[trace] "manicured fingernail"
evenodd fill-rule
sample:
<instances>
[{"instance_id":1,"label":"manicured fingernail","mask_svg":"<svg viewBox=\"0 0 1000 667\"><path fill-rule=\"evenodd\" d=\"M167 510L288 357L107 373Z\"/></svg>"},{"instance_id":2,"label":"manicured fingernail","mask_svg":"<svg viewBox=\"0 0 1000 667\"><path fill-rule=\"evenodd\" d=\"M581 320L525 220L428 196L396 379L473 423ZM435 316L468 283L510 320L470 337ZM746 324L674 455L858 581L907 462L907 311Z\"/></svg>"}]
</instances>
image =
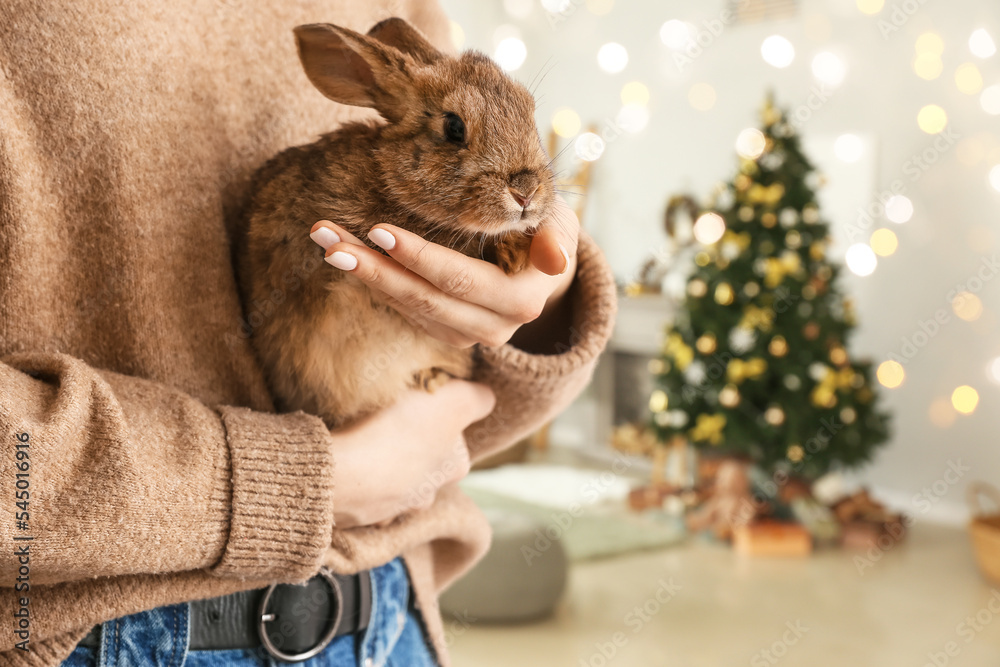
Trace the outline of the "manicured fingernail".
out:
<instances>
[{"instance_id":1,"label":"manicured fingernail","mask_svg":"<svg viewBox=\"0 0 1000 667\"><path fill-rule=\"evenodd\" d=\"M392 234L385 230L380 228L370 229L367 237L378 246L386 250L390 250L394 248L396 243L396 240Z\"/></svg>"},{"instance_id":2,"label":"manicured fingernail","mask_svg":"<svg viewBox=\"0 0 1000 667\"><path fill-rule=\"evenodd\" d=\"M567 250L560 242L559 246L558 246L564 258L564 266L558 275L564 274L569 267L570 263L570 258Z\"/></svg>"},{"instance_id":3,"label":"manicured fingernail","mask_svg":"<svg viewBox=\"0 0 1000 667\"><path fill-rule=\"evenodd\" d=\"M340 251L336 251L325 258L325 261L337 268L347 271L355 269L358 263L356 258L352 255L346 252Z\"/></svg>"},{"instance_id":4,"label":"manicured fingernail","mask_svg":"<svg viewBox=\"0 0 1000 667\"><path fill-rule=\"evenodd\" d=\"M326 227L319 227L310 234L310 238L319 245L325 249L326 249L335 244L340 242L340 237L332 230Z\"/></svg>"}]
</instances>

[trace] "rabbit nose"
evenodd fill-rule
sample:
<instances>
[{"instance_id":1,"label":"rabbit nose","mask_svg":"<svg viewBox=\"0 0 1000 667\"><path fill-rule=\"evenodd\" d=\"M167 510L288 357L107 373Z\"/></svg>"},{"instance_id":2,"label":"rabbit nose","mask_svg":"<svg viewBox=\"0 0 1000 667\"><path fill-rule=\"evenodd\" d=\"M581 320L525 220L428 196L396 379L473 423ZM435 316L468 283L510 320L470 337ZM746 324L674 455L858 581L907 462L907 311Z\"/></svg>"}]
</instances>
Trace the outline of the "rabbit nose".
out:
<instances>
[{"instance_id":1,"label":"rabbit nose","mask_svg":"<svg viewBox=\"0 0 1000 667\"><path fill-rule=\"evenodd\" d=\"M512 187L509 188L509 191L517 203L525 210L530 205L532 198L537 191L538 187L536 186L529 194L525 195L520 191Z\"/></svg>"}]
</instances>

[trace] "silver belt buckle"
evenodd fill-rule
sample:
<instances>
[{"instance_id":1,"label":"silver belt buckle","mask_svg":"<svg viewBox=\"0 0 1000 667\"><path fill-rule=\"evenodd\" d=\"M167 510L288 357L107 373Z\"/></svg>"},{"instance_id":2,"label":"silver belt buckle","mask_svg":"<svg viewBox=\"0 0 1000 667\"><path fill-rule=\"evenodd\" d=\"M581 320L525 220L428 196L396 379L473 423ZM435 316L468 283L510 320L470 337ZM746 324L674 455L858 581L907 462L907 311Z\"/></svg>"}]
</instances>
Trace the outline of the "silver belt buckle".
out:
<instances>
[{"instance_id":1,"label":"silver belt buckle","mask_svg":"<svg viewBox=\"0 0 1000 667\"><path fill-rule=\"evenodd\" d=\"M268 587L259 605L259 612L258 633L265 649L271 656L286 662L301 662L313 657L320 653L335 637L343 617L343 595L339 582L326 567L321 567L319 573L327 582L333 591L337 609L334 621L321 639L318 645L307 651L296 654L283 653L271 640L266 630L266 624L277 619L276 615L267 612L267 606L273 592L278 584L274 584Z\"/></svg>"}]
</instances>

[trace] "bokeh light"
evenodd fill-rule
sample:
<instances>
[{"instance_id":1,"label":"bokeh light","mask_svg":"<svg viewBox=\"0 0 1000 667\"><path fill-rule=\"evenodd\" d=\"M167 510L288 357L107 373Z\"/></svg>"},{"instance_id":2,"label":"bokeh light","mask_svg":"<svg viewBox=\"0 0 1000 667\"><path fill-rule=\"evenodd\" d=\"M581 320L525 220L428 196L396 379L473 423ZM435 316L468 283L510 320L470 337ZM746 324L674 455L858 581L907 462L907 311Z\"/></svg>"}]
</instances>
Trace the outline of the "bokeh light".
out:
<instances>
[{"instance_id":1,"label":"bokeh light","mask_svg":"<svg viewBox=\"0 0 1000 667\"><path fill-rule=\"evenodd\" d=\"M876 14L881 11L884 6L884 0L856 0L857 7L862 13L870 15Z\"/></svg>"},{"instance_id":2,"label":"bokeh light","mask_svg":"<svg viewBox=\"0 0 1000 667\"><path fill-rule=\"evenodd\" d=\"M940 106L932 104L923 107L918 114L917 121L920 129L929 134L937 134L943 131L947 125L947 114Z\"/></svg>"},{"instance_id":3,"label":"bokeh light","mask_svg":"<svg viewBox=\"0 0 1000 667\"><path fill-rule=\"evenodd\" d=\"M533 0L504 0L503 5L505 10L511 17L519 19L524 19L531 15L534 5Z\"/></svg>"},{"instance_id":4,"label":"bokeh light","mask_svg":"<svg viewBox=\"0 0 1000 667\"><path fill-rule=\"evenodd\" d=\"M960 92L970 95L978 94L983 86L983 79L977 66L971 63L967 63L958 67L955 74L955 82Z\"/></svg>"},{"instance_id":5,"label":"bokeh light","mask_svg":"<svg viewBox=\"0 0 1000 667\"><path fill-rule=\"evenodd\" d=\"M988 179L992 187L1000 193L1000 163L999 165L994 166L989 173Z\"/></svg>"},{"instance_id":6,"label":"bokeh light","mask_svg":"<svg viewBox=\"0 0 1000 667\"><path fill-rule=\"evenodd\" d=\"M675 19L670 19L661 26L659 34L662 43L671 49L679 51L684 49L694 43L695 30L688 23Z\"/></svg>"},{"instance_id":7,"label":"bokeh light","mask_svg":"<svg viewBox=\"0 0 1000 667\"><path fill-rule=\"evenodd\" d=\"M882 228L874 231L870 239L870 246L875 253L880 256L885 257L891 256L898 249L898 240L896 235L891 229Z\"/></svg>"},{"instance_id":8,"label":"bokeh light","mask_svg":"<svg viewBox=\"0 0 1000 667\"><path fill-rule=\"evenodd\" d=\"M847 163L853 163L858 161L864 155L864 144L858 136L853 134L842 134L834 141L834 152L837 158Z\"/></svg>"},{"instance_id":9,"label":"bokeh light","mask_svg":"<svg viewBox=\"0 0 1000 667\"><path fill-rule=\"evenodd\" d=\"M784 68L789 66L793 62L795 55L795 51L794 47L790 41L784 37L779 35L772 35L764 40L761 46L761 53L764 60L769 64L777 68Z\"/></svg>"},{"instance_id":10,"label":"bokeh light","mask_svg":"<svg viewBox=\"0 0 1000 667\"><path fill-rule=\"evenodd\" d=\"M542 6L548 11L552 13L561 13L569 9L572 5L572 0L541 0Z\"/></svg>"},{"instance_id":11,"label":"bokeh light","mask_svg":"<svg viewBox=\"0 0 1000 667\"><path fill-rule=\"evenodd\" d=\"M599 50L597 56L599 67L605 72L614 74L623 71L628 63L628 52L624 46L615 42L610 42L603 45Z\"/></svg>"},{"instance_id":12,"label":"bokeh light","mask_svg":"<svg viewBox=\"0 0 1000 667\"><path fill-rule=\"evenodd\" d=\"M626 104L620 110L616 117L616 122L624 131L635 134L642 131L648 124L650 118L650 114L646 106L635 104Z\"/></svg>"},{"instance_id":13,"label":"bokeh light","mask_svg":"<svg viewBox=\"0 0 1000 667\"><path fill-rule=\"evenodd\" d=\"M942 397L934 400L931 404L929 410L929 417L932 424L941 428L948 428L956 421L957 414L951 402L948 398Z\"/></svg>"},{"instance_id":14,"label":"bokeh light","mask_svg":"<svg viewBox=\"0 0 1000 667\"><path fill-rule=\"evenodd\" d=\"M602 16L612 12L614 5L614 0L586 0L586 6L588 11L597 16Z\"/></svg>"},{"instance_id":15,"label":"bokeh light","mask_svg":"<svg viewBox=\"0 0 1000 667\"><path fill-rule=\"evenodd\" d=\"M650 91L646 85L638 81L634 81L624 85L621 92L621 100L624 105L633 104L644 106L648 104L650 97Z\"/></svg>"},{"instance_id":16,"label":"bokeh light","mask_svg":"<svg viewBox=\"0 0 1000 667\"><path fill-rule=\"evenodd\" d=\"M449 22L450 28L450 36L455 49L460 50L464 47L465 41L465 32L461 25L453 20Z\"/></svg>"},{"instance_id":17,"label":"bokeh light","mask_svg":"<svg viewBox=\"0 0 1000 667\"><path fill-rule=\"evenodd\" d=\"M762 132L755 128L747 128L740 132L737 138L736 145L737 153L742 157L752 160L757 159L763 152L766 146L766 140Z\"/></svg>"},{"instance_id":18,"label":"bokeh light","mask_svg":"<svg viewBox=\"0 0 1000 667\"><path fill-rule=\"evenodd\" d=\"M863 243L857 243L848 248L845 255L845 261L849 270L856 275L862 277L871 275L875 270L877 266L877 257L871 247Z\"/></svg>"},{"instance_id":19,"label":"bokeh light","mask_svg":"<svg viewBox=\"0 0 1000 667\"><path fill-rule=\"evenodd\" d=\"M961 291L952 300L951 304L953 312L961 319L970 322L978 320L981 316L983 312L983 305L979 297L972 293L967 291Z\"/></svg>"},{"instance_id":20,"label":"bokeh light","mask_svg":"<svg viewBox=\"0 0 1000 667\"><path fill-rule=\"evenodd\" d=\"M918 53L930 53L939 56L944 52L944 43L940 36L932 32L926 32L919 36L915 44L915 51Z\"/></svg>"},{"instance_id":21,"label":"bokeh light","mask_svg":"<svg viewBox=\"0 0 1000 667\"><path fill-rule=\"evenodd\" d=\"M984 89L980 97L980 105L985 112L992 115L1000 115L1000 84L994 84Z\"/></svg>"},{"instance_id":22,"label":"bokeh light","mask_svg":"<svg viewBox=\"0 0 1000 667\"><path fill-rule=\"evenodd\" d=\"M969 38L969 50L976 56L984 59L993 56L996 52L996 47L994 41L989 33L984 29L981 28L974 31Z\"/></svg>"},{"instance_id":23,"label":"bokeh light","mask_svg":"<svg viewBox=\"0 0 1000 667\"><path fill-rule=\"evenodd\" d=\"M600 158L604 151L606 146L604 140L596 134L587 131L579 136L574 143L574 148L578 157L584 161L591 162Z\"/></svg>"},{"instance_id":24,"label":"bokeh light","mask_svg":"<svg viewBox=\"0 0 1000 667\"><path fill-rule=\"evenodd\" d=\"M722 217L715 213L710 212L702 215L697 219L693 228L693 233L697 241L703 244L707 245L715 243L720 240L725 232L726 226Z\"/></svg>"},{"instance_id":25,"label":"bokeh light","mask_svg":"<svg viewBox=\"0 0 1000 667\"><path fill-rule=\"evenodd\" d=\"M943 63L940 57L936 54L929 52L918 53L914 60L913 67L915 73L921 78L927 80L934 80L943 72Z\"/></svg>"},{"instance_id":26,"label":"bokeh light","mask_svg":"<svg viewBox=\"0 0 1000 667\"><path fill-rule=\"evenodd\" d=\"M691 106L696 109L702 111L707 111L714 107L717 97L715 89L708 83L701 82L693 85L689 91L688 96L688 100Z\"/></svg>"},{"instance_id":27,"label":"bokeh light","mask_svg":"<svg viewBox=\"0 0 1000 667\"><path fill-rule=\"evenodd\" d=\"M842 82L846 75L846 66L842 59L836 55L830 52L821 52L814 57L811 64L811 69L815 77L822 82L833 87L837 86Z\"/></svg>"},{"instance_id":28,"label":"bokeh light","mask_svg":"<svg viewBox=\"0 0 1000 667\"><path fill-rule=\"evenodd\" d=\"M888 360L881 363L878 367L876 374L878 381L885 387L891 389L899 387L905 379L905 372L903 367L899 362L892 360Z\"/></svg>"},{"instance_id":29,"label":"bokeh light","mask_svg":"<svg viewBox=\"0 0 1000 667\"><path fill-rule=\"evenodd\" d=\"M910 220L914 212L914 208L910 199L903 195L894 195L888 199L885 205L885 213L887 218L894 223L901 224Z\"/></svg>"},{"instance_id":30,"label":"bokeh light","mask_svg":"<svg viewBox=\"0 0 1000 667\"><path fill-rule=\"evenodd\" d=\"M960 413L968 415L974 413L979 401L979 396L977 391L972 387L968 385L963 385L956 388L951 395L951 402L954 408Z\"/></svg>"},{"instance_id":31,"label":"bokeh light","mask_svg":"<svg viewBox=\"0 0 1000 667\"><path fill-rule=\"evenodd\" d=\"M553 113L552 122L553 131L558 135L565 138L571 138L577 135L581 127L581 120L577 112L569 108L562 108Z\"/></svg>"},{"instance_id":32,"label":"bokeh light","mask_svg":"<svg viewBox=\"0 0 1000 667\"><path fill-rule=\"evenodd\" d=\"M527 48L523 41L516 37L509 37L500 41L495 50L494 57L498 64L506 71L515 71L523 65L527 56Z\"/></svg>"},{"instance_id":33,"label":"bokeh light","mask_svg":"<svg viewBox=\"0 0 1000 667\"><path fill-rule=\"evenodd\" d=\"M987 367L987 375L994 384L1000 385L1000 355L999 357L994 358Z\"/></svg>"}]
</instances>

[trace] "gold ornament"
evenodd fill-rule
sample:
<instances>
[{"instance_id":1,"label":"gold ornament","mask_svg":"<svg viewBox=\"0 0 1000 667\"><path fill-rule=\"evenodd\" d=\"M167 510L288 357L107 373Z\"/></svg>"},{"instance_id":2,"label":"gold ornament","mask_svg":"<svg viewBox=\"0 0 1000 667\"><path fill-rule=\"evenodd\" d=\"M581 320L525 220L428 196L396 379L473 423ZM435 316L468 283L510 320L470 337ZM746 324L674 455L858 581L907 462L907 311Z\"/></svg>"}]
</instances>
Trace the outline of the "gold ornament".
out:
<instances>
[{"instance_id":1,"label":"gold ornament","mask_svg":"<svg viewBox=\"0 0 1000 667\"><path fill-rule=\"evenodd\" d=\"M718 304L726 306L732 304L734 297L733 288L727 283L720 283L717 287L715 293L715 300Z\"/></svg>"},{"instance_id":2,"label":"gold ornament","mask_svg":"<svg viewBox=\"0 0 1000 667\"><path fill-rule=\"evenodd\" d=\"M811 400L816 407L831 408L836 405L836 401L835 392L828 387L819 384L813 391L811 395Z\"/></svg>"},{"instance_id":3,"label":"gold ornament","mask_svg":"<svg viewBox=\"0 0 1000 667\"><path fill-rule=\"evenodd\" d=\"M679 370L684 371L693 360L694 356L694 350L683 342L682 337L677 333L671 333L668 337L664 345L664 354L673 358Z\"/></svg>"},{"instance_id":4,"label":"gold ornament","mask_svg":"<svg viewBox=\"0 0 1000 667\"><path fill-rule=\"evenodd\" d=\"M804 450L800 445L796 444L789 447L787 451L787 457L790 461L794 462L798 462L802 460L804 456Z\"/></svg>"},{"instance_id":5,"label":"gold ornament","mask_svg":"<svg viewBox=\"0 0 1000 667\"><path fill-rule=\"evenodd\" d=\"M752 180L750 177L745 174L740 174L735 178L734 182L738 190L746 190L751 186Z\"/></svg>"},{"instance_id":6,"label":"gold ornament","mask_svg":"<svg viewBox=\"0 0 1000 667\"><path fill-rule=\"evenodd\" d=\"M694 279L689 282L687 290L690 295L696 298L702 298L707 292L707 285L702 279Z\"/></svg>"},{"instance_id":7,"label":"gold ornament","mask_svg":"<svg viewBox=\"0 0 1000 667\"><path fill-rule=\"evenodd\" d=\"M784 422L785 414L781 408L777 406L772 406L765 411L764 418L767 423L773 426L779 426Z\"/></svg>"},{"instance_id":8,"label":"gold ornament","mask_svg":"<svg viewBox=\"0 0 1000 667\"><path fill-rule=\"evenodd\" d=\"M770 212L764 213L761 217L761 222L764 227L769 229L774 227L777 222L777 218L774 213Z\"/></svg>"},{"instance_id":9,"label":"gold ornament","mask_svg":"<svg viewBox=\"0 0 1000 667\"><path fill-rule=\"evenodd\" d=\"M697 416L696 425L689 432L691 439L697 442L708 442L713 445L717 445L721 443L723 438L722 432L726 423L726 417L721 414L702 414Z\"/></svg>"},{"instance_id":10,"label":"gold ornament","mask_svg":"<svg viewBox=\"0 0 1000 667\"><path fill-rule=\"evenodd\" d=\"M844 366L848 361L848 356L846 350L840 346L834 346L831 350L829 355L831 362L838 366Z\"/></svg>"},{"instance_id":11,"label":"gold ornament","mask_svg":"<svg viewBox=\"0 0 1000 667\"><path fill-rule=\"evenodd\" d=\"M722 245L729 244L736 245L741 253L751 246L752 239L749 233L744 232L740 233L736 233L728 229L723 235L720 242Z\"/></svg>"},{"instance_id":12,"label":"gold ornament","mask_svg":"<svg viewBox=\"0 0 1000 667\"><path fill-rule=\"evenodd\" d=\"M780 358L787 354L788 350L788 345L785 338L779 335L772 338L768 347L768 351L774 356Z\"/></svg>"},{"instance_id":13,"label":"gold ornament","mask_svg":"<svg viewBox=\"0 0 1000 667\"><path fill-rule=\"evenodd\" d=\"M848 406L842 409L840 413L840 417L842 421L846 424L851 424L856 420L857 414L854 408Z\"/></svg>"},{"instance_id":14,"label":"gold ornament","mask_svg":"<svg viewBox=\"0 0 1000 667\"><path fill-rule=\"evenodd\" d=\"M739 208L738 215L739 219L744 222L750 222L754 217L754 210L752 206L745 205Z\"/></svg>"},{"instance_id":15,"label":"gold ornament","mask_svg":"<svg viewBox=\"0 0 1000 667\"><path fill-rule=\"evenodd\" d=\"M758 378L766 372L767 368L767 362L762 358L754 358L744 361L737 358L730 361L727 365L727 379L732 382L738 385L745 380L752 380Z\"/></svg>"},{"instance_id":16,"label":"gold ornament","mask_svg":"<svg viewBox=\"0 0 1000 667\"><path fill-rule=\"evenodd\" d=\"M810 398L814 405L825 408L833 408L836 404L836 391L849 389L852 385L856 374L851 368L846 368L836 371L829 367L824 367L824 376L813 390Z\"/></svg>"},{"instance_id":17,"label":"gold ornament","mask_svg":"<svg viewBox=\"0 0 1000 667\"><path fill-rule=\"evenodd\" d=\"M816 294L816 289L812 285L808 284L802 287L802 296L807 300L811 300L815 298Z\"/></svg>"},{"instance_id":18,"label":"gold ornament","mask_svg":"<svg viewBox=\"0 0 1000 667\"><path fill-rule=\"evenodd\" d=\"M710 263L711 259L709 254L705 251L701 251L696 254L694 258L694 262L700 267L706 266Z\"/></svg>"},{"instance_id":19,"label":"gold ornament","mask_svg":"<svg viewBox=\"0 0 1000 667\"><path fill-rule=\"evenodd\" d=\"M743 292L747 297L752 298L758 295L760 291L760 286L755 282L747 282L743 288Z\"/></svg>"},{"instance_id":20,"label":"gold ornament","mask_svg":"<svg viewBox=\"0 0 1000 667\"><path fill-rule=\"evenodd\" d=\"M810 245L810 251L809 249L810 258L815 261L821 261L825 259L826 247L822 241L816 241Z\"/></svg>"},{"instance_id":21,"label":"gold ornament","mask_svg":"<svg viewBox=\"0 0 1000 667\"><path fill-rule=\"evenodd\" d=\"M668 396L664 391L656 389L652 393L649 400L649 408L652 413L659 413L665 411L668 406Z\"/></svg>"},{"instance_id":22,"label":"gold ornament","mask_svg":"<svg viewBox=\"0 0 1000 667\"><path fill-rule=\"evenodd\" d=\"M779 203L785 192L784 184L779 183L775 183L769 186L764 186L758 183L750 186L746 194L747 201L757 204L761 204L773 207Z\"/></svg>"},{"instance_id":23,"label":"gold ornament","mask_svg":"<svg viewBox=\"0 0 1000 667\"><path fill-rule=\"evenodd\" d=\"M740 401L740 395L738 390L735 385L728 384L719 392L719 403L725 407L730 408L736 407Z\"/></svg>"},{"instance_id":24,"label":"gold ornament","mask_svg":"<svg viewBox=\"0 0 1000 667\"><path fill-rule=\"evenodd\" d=\"M748 305L744 310L742 318L738 326L745 329L759 329L765 332L770 331L774 321L775 313L773 309L769 308L762 308L752 305Z\"/></svg>"},{"instance_id":25,"label":"gold ornament","mask_svg":"<svg viewBox=\"0 0 1000 667\"><path fill-rule=\"evenodd\" d=\"M794 249L798 249L801 245L801 236L798 232L794 230L790 230L786 235L785 239L785 243L788 248Z\"/></svg>"},{"instance_id":26,"label":"gold ornament","mask_svg":"<svg viewBox=\"0 0 1000 667\"><path fill-rule=\"evenodd\" d=\"M716 349L717 343L715 335L711 333L705 333L697 339L695 347L702 354L707 356L713 353Z\"/></svg>"},{"instance_id":27,"label":"gold ornament","mask_svg":"<svg viewBox=\"0 0 1000 667\"><path fill-rule=\"evenodd\" d=\"M807 205L803 210L802 215L803 221L809 224L818 223L820 218L818 208L814 205Z\"/></svg>"},{"instance_id":28,"label":"gold ornament","mask_svg":"<svg viewBox=\"0 0 1000 667\"><path fill-rule=\"evenodd\" d=\"M819 325L815 322L808 322L803 329L803 334L806 339L811 341L817 339L820 333L820 329Z\"/></svg>"},{"instance_id":29,"label":"gold ornament","mask_svg":"<svg viewBox=\"0 0 1000 667\"><path fill-rule=\"evenodd\" d=\"M797 253L789 251L782 253L780 258L769 257L765 261L765 284L772 289L780 285L786 276L798 274L801 270L801 259Z\"/></svg>"}]
</instances>

